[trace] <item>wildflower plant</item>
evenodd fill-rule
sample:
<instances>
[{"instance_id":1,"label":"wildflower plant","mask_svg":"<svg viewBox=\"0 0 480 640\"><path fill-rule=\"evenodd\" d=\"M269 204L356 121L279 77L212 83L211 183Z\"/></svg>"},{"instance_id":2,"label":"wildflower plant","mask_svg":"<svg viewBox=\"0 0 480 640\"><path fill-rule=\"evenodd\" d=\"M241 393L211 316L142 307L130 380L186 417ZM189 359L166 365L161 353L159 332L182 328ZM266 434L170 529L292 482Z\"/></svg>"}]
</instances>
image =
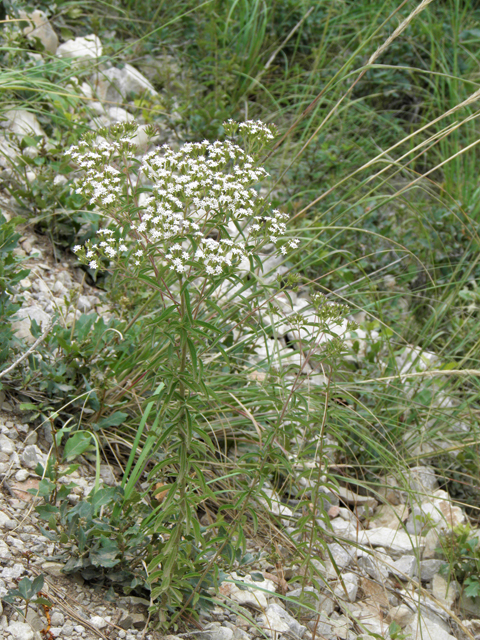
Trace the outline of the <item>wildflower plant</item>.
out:
<instances>
[{"instance_id":1,"label":"wildflower plant","mask_svg":"<svg viewBox=\"0 0 480 640\"><path fill-rule=\"evenodd\" d=\"M156 405L156 418L148 428L146 415L140 424L123 481L124 505L131 505L139 483L148 473L148 483L161 480L168 488L162 501L140 525L142 534L153 541L145 566L152 597L162 612L196 604L202 590L228 556L230 562L246 543L241 525L248 511L256 518L251 497L270 454L256 467L257 481L250 477L241 498L235 494L235 517L226 524L226 505L213 516L211 504L218 504L218 486L221 494L228 497L230 482L217 477L214 485L208 461L218 456L218 426L246 415L241 401L231 392L242 393L242 363L234 354L242 353L242 340L235 341L243 326L253 335L265 291L261 284L262 250L282 256L298 247L298 241L287 234L287 217L260 195L258 186L269 175L258 163L259 153L274 138L274 128L260 122L225 123L226 141L186 143L176 151L166 145L140 156L135 143L136 125L128 123L88 134L67 153L80 171L75 189L106 219L96 241L74 247L74 252L91 270L104 269L120 275L134 287L150 287L159 303L147 322L150 349L139 358L138 367L151 379L152 399L149 411ZM281 394L276 393L269 402L263 399L258 411L263 415L263 428L277 434L288 412ZM210 513L211 525L199 526L198 510ZM111 518L121 518L122 503L115 505ZM294 403L290 391L288 403Z\"/></svg>"}]
</instances>

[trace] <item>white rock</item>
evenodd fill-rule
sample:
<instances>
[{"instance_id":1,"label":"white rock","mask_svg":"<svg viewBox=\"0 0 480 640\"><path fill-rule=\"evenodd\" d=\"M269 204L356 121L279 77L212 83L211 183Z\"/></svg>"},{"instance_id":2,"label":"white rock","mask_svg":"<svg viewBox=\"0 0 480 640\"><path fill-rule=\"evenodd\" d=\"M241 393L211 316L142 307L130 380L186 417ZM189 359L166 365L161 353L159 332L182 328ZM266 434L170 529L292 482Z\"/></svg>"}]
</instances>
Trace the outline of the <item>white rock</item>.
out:
<instances>
[{"instance_id":1,"label":"white rock","mask_svg":"<svg viewBox=\"0 0 480 640\"><path fill-rule=\"evenodd\" d=\"M424 537L425 545L423 552L421 556L423 560L435 558L436 550L439 546L439 532L432 528Z\"/></svg>"},{"instance_id":2,"label":"white rock","mask_svg":"<svg viewBox=\"0 0 480 640\"><path fill-rule=\"evenodd\" d=\"M245 605L264 610L268 605L267 597L269 592L273 595L276 590L276 586L274 582L270 580L265 580L261 582L255 582L250 576L240 577L234 571L231 575L231 579L248 587L242 589L232 582L224 581L220 588L220 593L225 596L241 605Z\"/></svg>"},{"instance_id":3,"label":"white rock","mask_svg":"<svg viewBox=\"0 0 480 640\"><path fill-rule=\"evenodd\" d=\"M422 581L429 581L433 579L435 575L439 572L443 564L446 564L442 560L436 559L427 559L420 562L420 571L419 573Z\"/></svg>"},{"instance_id":4,"label":"white rock","mask_svg":"<svg viewBox=\"0 0 480 640\"><path fill-rule=\"evenodd\" d=\"M154 139L147 135L146 130L148 125L140 124L135 135L131 139L132 144L136 145L137 151L141 152L146 150L148 146Z\"/></svg>"},{"instance_id":5,"label":"white rock","mask_svg":"<svg viewBox=\"0 0 480 640\"><path fill-rule=\"evenodd\" d=\"M378 494L386 499L389 503L393 505L397 505L402 504L406 502L406 494L400 490L398 482L394 476L383 476L379 479L383 486L379 486L378 490ZM378 525L372 525L375 526L380 526Z\"/></svg>"},{"instance_id":6,"label":"white rock","mask_svg":"<svg viewBox=\"0 0 480 640\"><path fill-rule=\"evenodd\" d=\"M5 541L4 541L0 539L0 559L5 560L12 558L11 557L11 553L9 548Z\"/></svg>"},{"instance_id":7,"label":"white rock","mask_svg":"<svg viewBox=\"0 0 480 640\"><path fill-rule=\"evenodd\" d=\"M57 562L51 561L47 561L42 564L42 570L52 576L57 577L63 576L65 575L62 571L64 564Z\"/></svg>"},{"instance_id":8,"label":"white rock","mask_svg":"<svg viewBox=\"0 0 480 640\"><path fill-rule=\"evenodd\" d=\"M410 486L412 490L421 493L431 493L438 488L438 484L435 472L433 468L429 466L417 466L410 469L411 478L410 481Z\"/></svg>"},{"instance_id":9,"label":"white rock","mask_svg":"<svg viewBox=\"0 0 480 640\"><path fill-rule=\"evenodd\" d=\"M28 21L30 25L24 28L23 32L29 40L34 40L38 38L46 51L52 55L56 53L58 45L58 37L45 14L41 10L36 10L29 14L23 11L19 11L19 17Z\"/></svg>"},{"instance_id":10,"label":"white rock","mask_svg":"<svg viewBox=\"0 0 480 640\"><path fill-rule=\"evenodd\" d=\"M106 627L107 625L107 621L102 617L97 615L90 618L90 622L94 627L98 629L102 629Z\"/></svg>"},{"instance_id":11,"label":"white rock","mask_svg":"<svg viewBox=\"0 0 480 640\"><path fill-rule=\"evenodd\" d=\"M438 357L433 353L422 350L416 347L405 347L400 355L395 356L399 373L421 372L435 366L438 361Z\"/></svg>"},{"instance_id":12,"label":"white rock","mask_svg":"<svg viewBox=\"0 0 480 640\"><path fill-rule=\"evenodd\" d=\"M412 555L404 555L399 559L391 564L390 572L401 580L404 580L408 578L411 578L417 574L417 570L418 562L416 557Z\"/></svg>"},{"instance_id":13,"label":"white rock","mask_svg":"<svg viewBox=\"0 0 480 640\"><path fill-rule=\"evenodd\" d=\"M306 630L306 627L300 624L278 604L271 604L259 618L258 623L270 637L276 637L277 633L291 633L297 637L302 638Z\"/></svg>"},{"instance_id":14,"label":"white rock","mask_svg":"<svg viewBox=\"0 0 480 640\"><path fill-rule=\"evenodd\" d=\"M57 627L61 627L64 625L65 621L65 617L63 613L59 611L54 611L51 615L51 622L52 626Z\"/></svg>"},{"instance_id":15,"label":"white rock","mask_svg":"<svg viewBox=\"0 0 480 640\"><path fill-rule=\"evenodd\" d=\"M345 599L345 596L349 602L355 602L357 595L359 579L357 575L353 573L348 572L341 575L342 580L343 584L339 581L337 585L334 590L335 595L341 599Z\"/></svg>"},{"instance_id":16,"label":"white rock","mask_svg":"<svg viewBox=\"0 0 480 640\"><path fill-rule=\"evenodd\" d=\"M79 61L93 60L101 56L103 51L102 45L100 40L96 35L92 34L84 37L79 37L69 40L58 47L58 48L55 54L61 58L67 58Z\"/></svg>"},{"instance_id":17,"label":"white rock","mask_svg":"<svg viewBox=\"0 0 480 640\"><path fill-rule=\"evenodd\" d=\"M378 582L383 583L388 576L388 570L381 560L375 555L364 555L358 559L358 566L362 568L372 578Z\"/></svg>"},{"instance_id":18,"label":"white rock","mask_svg":"<svg viewBox=\"0 0 480 640\"><path fill-rule=\"evenodd\" d=\"M403 628L408 624L412 622L415 616L415 612L411 610L408 606L404 605L398 605L400 606L393 607L389 610L387 618L387 622L395 622Z\"/></svg>"},{"instance_id":19,"label":"white rock","mask_svg":"<svg viewBox=\"0 0 480 640\"><path fill-rule=\"evenodd\" d=\"M98 98L102 101L118 101L126 99L129 94L138 94L146 92L152 96L158 95L151 83L139 71L129 64L125 64L123 68L112 67L100 74L96 74L94 85Z\"/></svg>"},{"instance_id":20,"label":"white rock","mask_svg":"<svg viewBox=\"0 0 480 640\"><path fill-rule=\"evenodd\" d=\"M2 434L0 436L0 452L5 454L7 455L11 455L14 451L15 450L14 443L6 436Z\"/></svg>"},{"instance_id":21,"label":"white rock","mask_svg":"<svg viewBox=\"0 0 480 640\"><path fill-rule=\"evenodd\" d=\"M345 487L339 486L336 490L341 499L354 507L358 507L362 506L367 507L372 510L376 508L378 504L377 500L371 496L364 496L357 494L350 490Z\"/></svg>"},{"instance_id":22,"label":"white rock","mask_svg":"<svg viewBox=\"0 0 480 640\"><path fill-rule=\"evenodd\" d=\"M46 135L39 123L35 115L24 109L16 109L7 111L2 114L2 118L7 118L1 122L0 125L20 137L27 135L36 135L46 137Z\"/></svg>"},{"instance_id":23,"label":"white rock","mask_svg":"<svg viewBox=\"0 0 480 640\"><path fill-rule=\"evenodd\" d=\"M289 600L285 604L289 612L294 616L309 619L315 619L320 611L330 616L336 606L332 598L320 592L314 588L309 586L293 590L288 595Z\"/></svg>"},{"instance_id":24,"label":"white rock","mask_svg":"<svg viewBox=\"0 0 480 640\"><path fill-rule=\"evenodd\" d=\"M234 631L227 627L223 626L219 626L219 623L214 623L205 627L205 631L199 634L199 640L232 640L234 635ZM177 638L174 635L173 638Z\"/></svg>"},{"instance_id":25,"label":"white rock","mask_svg":"<svg viewBox=\"0 0 480 640\"><path fill-rule=\"evenodd\" d=\"M112 122L118 123L123 122L130 122L134 120L134 116L122 108L117 106L113 106L108 109L108 116Z\"/></svg>"},{"instance_id":26,"label":"white rock","mask_svg":"<svg viewBox=\"0 0 480 640\"><path fill-rule=\"evenodd\" d=\"M6 580L10 580L17 579L26 571L23 565L16 563L11 567L5 567L2 572L2 578Z\"/></svg>"},{"instance_id":27,"label":"white rock","mask_svg":"<svg viewBox=\"0 0 480 640\"><path fill-rule=\"evenodd\" d=\"M115 486L117 483L115 476L110 465L106 464L100 464L100 474L101 478L107 485L111 486Z\"/></svg>"},{"instance_id":28,"label":"white rock","mask_svg":"<svg viewBox=\"0 0 480 640\"><path fill-rule=\"evenodd\" d=\"M21 469L16 472L15 476L15 480L18 482L24 482L28 478L30 474L29 473L26 469Z\"/></svg>"},{"instance_id":29,"label":"white rock","mask_svg":"<svg viewBox=\"0 0 480 640\"><path fill-rule=\"evenodd\" d=\"M390 504L383 504L378 507L369 523L369 528L388 527L388 528L397 529L402 526L402 522L408 518L409 512L408 506L403 504L396 505Z\"/></svg>"},{"instance_id":30,"label":"white rock","mask_svg":"<svg viewBox=\"0 0 480 640\"><path fill-rule=\"evenodd\" d=\"M415 549L422 549L425 544L423 539L406 533L403 531L395 530L385 527L380 527L365 531L358 531L356 535L349 538L356 541L360 544L372 546L382 546L394 552L406 553Z\"/></svg>"},{"instance_id":31,"label":"white rock","mask_svg":"<svg viewBox=\"0 0 480 640\"><path fill-rule=\"evenodd\" d=\"M91 310L92 306L88 296L83 295L79 295L77 303L77 307L80 312L85 313L86 313Z\"/></svg>"},{"instance_id":32,"label":"white rock","mask_svg":"<svg viewBox=\"0 0 480 640\"><path fill-rule=\"evenodd\" d=\"M12 324L12 328L16 336L16 337L24 339L28 343L33 343L35 339L31 332L31 321L35 320L42 330L46 328L50 322L50 317L40 306L34 305L32 306L20 308L16 313L15 317L18 318Z\"/></svg>"},{"instance_id":33,"label":"white rock","mask_svg":"<svg viewBox=\"0 0 480 640\"><path fill-rule=\"evenodd\" d=\"M52 291L54 293L63 295L66 294L67 290L64 284L59 280L58 280L53 284Z\"/></svg>"},{"instance_id":34,"label":"white rock","mask_svg":"<svg viewBox=\"0 0 480 640\"><path fill-rule=\"evenodd\" d=\"M411 640L455 640L455 636L451 635L438 624L427 618L420 616L416 617L413 622L405 627L405 633L411 634Z\"/></svg>"},{"instance_id":35,"label":"white rock","mask_svg":"<svg viewBox=\"0 0 480 640\"><path fill-rule=\"evenodd\" d=\"M335 563L339 569L344 569L354 560L355 554L350 547L345 548L338 543L329 543L327 546L332 557Z\"/></svg>"},{"instance_id":36,"label":"white rock","mask_svg":"<svg viewBox=\"0 0 480 640\"><path fill-rule=\"evenodd\" d=\"M432 583L432 593L436 598L450 609L454 606L457 595L457 585L456 581L447 582L444 577L437 573L433 578Z\"/></svg>"},{"instance_id":37,"label":"white rock","mask_svg":"<svg viewBox=\"0 0 480 640\"><path fill-rule=\"evenodd\" d=\"M466 516L460 507L453 505L445 492L436 492L430 499L425 501L420 505L413 506L412 514L407 524L407 530L414 532L420 532L427 526L434 524L441 529L448 529L454 528L465 522ZM440 493L446 495L446 499L442 496L436 497Z\"/></svg>"},{"instance_id":38,"label":"white rock","mask_svg":"<svg viewBox=\"0 0 480 640\"><path fill-rule=\"evenodd\" d=\"M24 450L21 456L21 460L22 464L28 468L33 470L40 464L45 467L47 456L35 445L28 445Z\"/></svg>"},{"instance_id":39,"label":"white rock","mask_svg":"<svg viewBox=\"0 0 480 640\"><path fill-rule=\"evenodd\" d=\"M5 632L10 633L14 640L34 640L34 632L30 625L26 623L20 622L11 622Z\"/></svg>"},{"instance_id":40,"label":"white rock","mask_svg":"<svg viewBox=\"0 0 480 640\"><path fill-rule=\"evenodd\" d=\"M388 630L388 626L384 620L380 610L376 607L373 607L369 604L365 602L358 602L353 606L352 604L352 613L358 621L361 627L372 633L377 634L381 637L387 637Z\"/></svg>"},{"instance_id":41,"label":"white rock","mask_svg":"<svg viewBox=\"0 0 480 640\"><path fill-rule=\"evenodd\" d=\"M3 527L11 529L14 523L8 516L5 512L1 511L0 512L0 527Z\"/></svg>"}]
</instances>

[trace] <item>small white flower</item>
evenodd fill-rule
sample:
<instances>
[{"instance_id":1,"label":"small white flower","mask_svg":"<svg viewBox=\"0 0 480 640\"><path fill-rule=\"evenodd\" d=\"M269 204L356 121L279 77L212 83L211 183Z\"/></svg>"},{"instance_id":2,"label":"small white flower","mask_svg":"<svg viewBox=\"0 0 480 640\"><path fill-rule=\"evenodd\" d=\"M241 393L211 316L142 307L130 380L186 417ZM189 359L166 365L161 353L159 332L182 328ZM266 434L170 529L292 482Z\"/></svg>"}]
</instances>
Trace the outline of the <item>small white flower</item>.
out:
<instances>
[{"instance_id":1,"label":"small white flower","mask_svg":"<svg viewBox=\"0 0 480 640\"><path fill-rule=\"evenodd\" d=\"M89 263L89 268L93 270L97 269L98 267L98 265L96 261L94 260Z\"/></svg>"}]
</instances>

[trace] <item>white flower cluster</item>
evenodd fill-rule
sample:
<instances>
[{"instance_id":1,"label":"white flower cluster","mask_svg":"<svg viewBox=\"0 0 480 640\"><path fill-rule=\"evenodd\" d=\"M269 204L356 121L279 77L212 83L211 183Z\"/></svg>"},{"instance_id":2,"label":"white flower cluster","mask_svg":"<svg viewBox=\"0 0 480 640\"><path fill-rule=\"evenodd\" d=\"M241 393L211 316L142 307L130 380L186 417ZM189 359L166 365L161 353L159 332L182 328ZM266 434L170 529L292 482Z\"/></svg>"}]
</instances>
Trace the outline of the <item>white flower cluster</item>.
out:
<instances>
[{"instance_id":1,"label":"white flower cluster","mask_svg":"<svg viewBox=\"0 0 480 640\"><path fill-rule=\"evenodd\" d=\"M282 240L286 232L286 220L288 220L288 216L276 210L274 210L271 215L265 215L257 216L250 228L253 233L257 235L263 230L264 234L269 239L271 243L276 244L281 240ZM297 239L293 239L282 245L280 249L281 253L285 255L287 252L287 246L295 250L298 246L299 242Z\"/></svg>"},{"instance_id":2,"label":"white flower cluster","mask_svg":"<svg viewBox=\"0 0 480 640\"><path fill-rule=\"evenodd\" d=\"M260 121L254 121L251 120L240 123L237 128L242 132L247 130L248 134L253 134L257 136L261 135L263 137L267 140L271 140L275 138L274 137L272 130L269 126ZM229 119L229 123L233 123L233 121Z\"/></svg>"},{"instance_id":3,"label":"white flower cluster","mask_svg":"<svg viewBox=\"0 0 480 640\"><path fill-rule=\"evenodd\" d=\"M268 175L264 168L256 166L254 158L233 142L217 142L186 143L176 152L166 145L145 155L140 162L139 170L143 176L136 184L150 184L150 194L135 199L135 187L129 182L128 167L124 168L125 158L135 156L127 135L117 129L117 140L108 140L108 130L101 131L95 140L91 137L68 151L71 157L84 172L77 191L89 197L90 203L102 208L119 223L118 234L110 230L105 231L101 242L94 247L90 244L83 250L76 246L77 253L93 269L98 262L95 250L110 260L128 249L136 266L142 265L146 256L158 258L179 274L192 273L215 276L234 267L267 241L272 242L285 254L288 247L297 248L297 240L286 241L286 215L279 212L258 215L259 208L268 212L269 204L258 196L254 186ZM224 128L239 129L243 137L263 141L273 138L272 128L260 122L249 121L239 124L228 122ZM127 196L135 205L128 208Z\"/></svg>"},{"instance_id":4,"label":"white flower cluster","mask_svg":"<svg viewBox=\"0 0 480 640\"><path fill-rule=\"evenodd\" d=\"M128 138L123 138L118 141L112 141L101 137L93 144L83 139L77 146L72 146L67 153L85 173L80 182L76 192L90 197L89 203L102 207L118 204L124 191L121 172L116 167L112 166L116 155L125 150L133 151L134 147Z\"/></svg>"}]
</instances>

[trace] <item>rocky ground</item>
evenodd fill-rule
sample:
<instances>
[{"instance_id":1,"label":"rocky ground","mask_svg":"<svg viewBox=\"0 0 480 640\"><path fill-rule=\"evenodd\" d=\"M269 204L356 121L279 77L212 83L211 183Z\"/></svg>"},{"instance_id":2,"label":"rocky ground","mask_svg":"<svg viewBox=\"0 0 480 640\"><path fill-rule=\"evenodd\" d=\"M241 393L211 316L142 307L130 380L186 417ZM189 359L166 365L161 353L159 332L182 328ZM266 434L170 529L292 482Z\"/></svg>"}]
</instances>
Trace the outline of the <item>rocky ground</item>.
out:
<instances>
[{"instance_id":1,"label":"rocky ground","mask_svg":"<svg viewBox=\"0 0 480 640\"><path fill-rule=\"evenodd\" d=\"M216 608L196 626L186 627L180 636L212 640L245 640L261 636L310 640L315 637L349 640L376 635L387 637L390 624L395 621L406 635L441 640L466 637L480 633L480 620L466 620L465 611L459 614L458 585L448 581L440 572L444 561L435 556L439 532L465 520L462 510L452 505L446 493L437 489L435 475L427 466L411 469L414 486L425 498L412 508L405 501L407 495L396 487L392 478L382 505L371 496L361 496L341 487L337 494L329 496L331 525L339 541L328 544L329 553L312 557L315 587L286 581L306 570L287 562L271 565L265 555L245 576L235 572L221 587ZM51 623L50 637L71 639L117 638L154 640L159 634L147 631L148 600L118 594L112 603L105 590L95 590L78 577L68 577L62 574L63 565L54 559L59 548L40 532L40 522L34 509L36 499L28 490L38 487L39 479L33 471L38 462L44 462L50 448L47 434L24 421L12 405L4 401L0 419L0 593L5 596L23 576L45 575L44 594L54 606L49 611ZM5 640L40 640L48 626L44 607L31 604L26 618L11 605L4 603L0 626ZM86 494L93 488L94 478L89 464L82 464L71 478L77 485L74 494ZM292 505L285 504L272 492L272 510L280 514L287 525L297 516ZM436 524L425 534L417 528L427 513ZM101 475L107 483L115 483L115 476L105 464ZM478 605L472 600L468 605L473 614ZM250 540L252 550L260 550L255 541Z\"/></svg>"}]
</instances>

